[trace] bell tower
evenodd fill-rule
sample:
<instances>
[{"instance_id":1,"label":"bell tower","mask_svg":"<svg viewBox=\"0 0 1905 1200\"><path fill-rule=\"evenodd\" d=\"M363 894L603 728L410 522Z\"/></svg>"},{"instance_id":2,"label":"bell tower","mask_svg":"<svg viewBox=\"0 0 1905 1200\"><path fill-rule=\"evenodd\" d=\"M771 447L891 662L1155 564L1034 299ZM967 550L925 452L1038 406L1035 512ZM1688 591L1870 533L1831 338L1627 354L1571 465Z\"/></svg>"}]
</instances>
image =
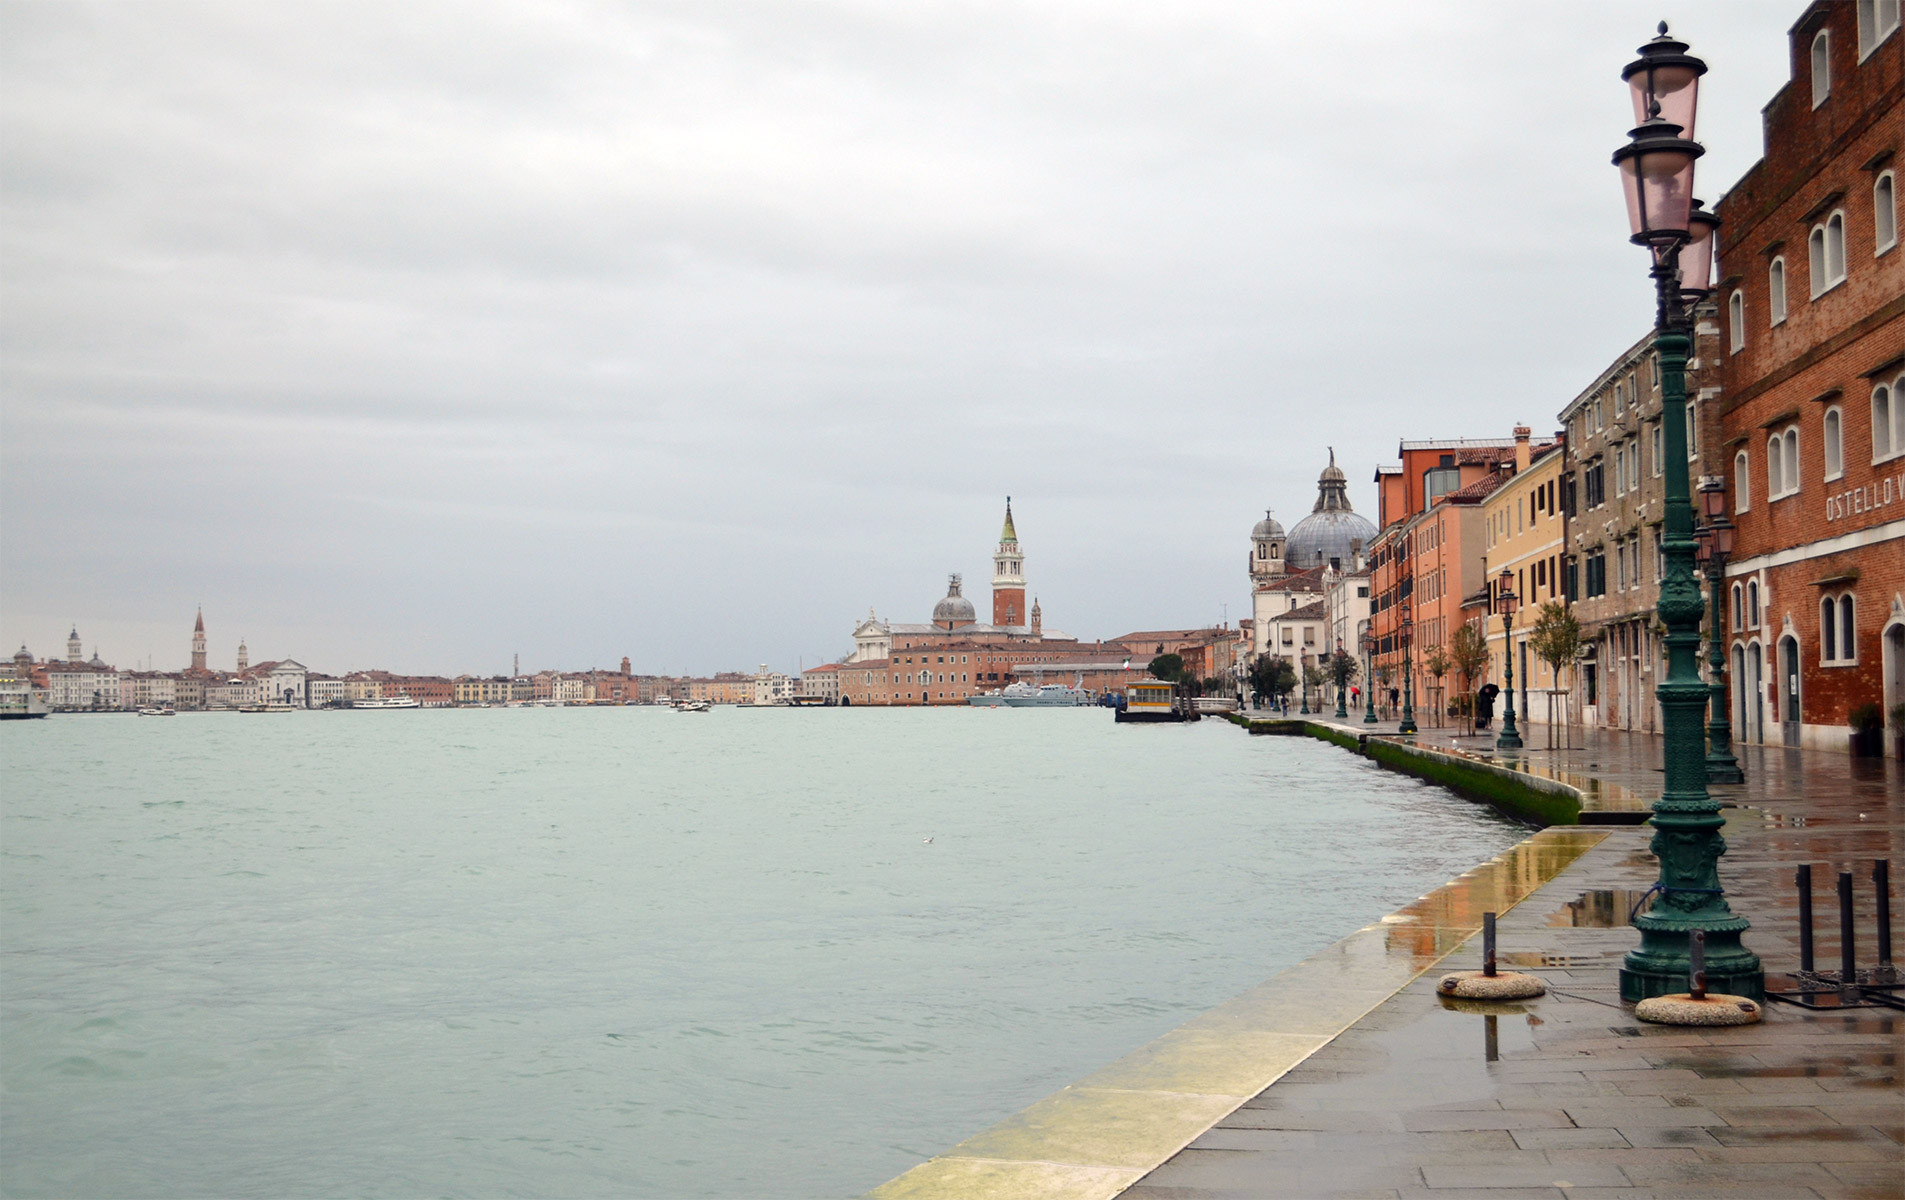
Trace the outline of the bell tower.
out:
<instances>
[{"instance_id":1,"label":"bell tower","mask_svg":"<svg viewBox=\"0 0 1905 1200\"><path fill-rule=\"evenodd\" d=\"M994 557L993 604L992 624L1001 627L1021 627L1027 622L1026 589L1023 574L1023 555L1020 549L1008 495L1001 538Z\"/></svg>"},{"instance_id":2,"label":"bell tower","mask_svg":"<svg viewBox=\"0 0 1905 1200\"><path fill-rule=\"evenodd\" d=\"M197 671L205 671L207 667L207 643L201 608L197 616L191 646L191 669Z\"/></svg>"},{"instance_id":3,"label":"bell tower","mask_svg":"<svg viewBox=\"0 0 1905 1200\"><path fill-rule=\"evenodd\" d=\"M67 655L69 663L80 663L83 659L83 647L75 626L69 636L67 644Z\"/></svg>"},{"instance_id":4,"label":"bell tower","mask_svg":"<svg viewBox=\"0 0 1905 1200\"><path fill-rule=\"evenodd\" d=\"M1273 510L1266 509L1265 516L1253 529L1249 572L1253 585L1259 588L1267 586L1286 572L1285 552L1287 539L1284 529L1274 517Z\"/></svg>"}]
</instances>

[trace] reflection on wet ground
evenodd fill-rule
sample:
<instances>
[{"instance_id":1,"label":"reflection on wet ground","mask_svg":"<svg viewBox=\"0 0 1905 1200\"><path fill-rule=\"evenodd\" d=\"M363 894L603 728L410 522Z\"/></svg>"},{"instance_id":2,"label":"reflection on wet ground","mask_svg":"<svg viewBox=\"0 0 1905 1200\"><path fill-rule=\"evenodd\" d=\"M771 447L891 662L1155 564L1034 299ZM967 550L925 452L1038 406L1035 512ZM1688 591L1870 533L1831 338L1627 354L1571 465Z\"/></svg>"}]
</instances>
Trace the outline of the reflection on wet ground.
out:
<instances>
[{"instance_id":1,"label":"reflection on wet ground","mask_svg":"<svg viewBox=\"0 0 1905 1200\"><path fill-rule=\"evenodd\" d=\"M1468 942L1125 1192L1132 1199L1439 1194L1665 1196L1748 1195L1905 1196L1905 1089L1898 1074L1905 1015L1871 1008L1813 1012L1771 1004L1762 1025L1705 1031L1645 1025L1619 999L1615 972L1638 938L1626 922L1657 876L1646 829L1617 829L1499 921L1500 962L1544 977L1550 993L1515 1006L1453 1006L1434 992L1440 970L1479 967L1479 946ZM1869 872L1876 857L1905 865L1905 779L1897 765L1818 753L1742 747L1748 784L1728 789L1727 853L1719 865L1731 906L1754 923L1746 938L1774 978L1799 966L1796 864L1815 863L1815 952L1820 966L1837 966L1840 945L1833 874L1847 868L1859 879L1853 916L1865 968L1872 965L1877 913ZM1552 753L1638 794L1659 791L1658 742L1633 735L1593 735L1584 749Z\"/></svg>"}]
</instances>

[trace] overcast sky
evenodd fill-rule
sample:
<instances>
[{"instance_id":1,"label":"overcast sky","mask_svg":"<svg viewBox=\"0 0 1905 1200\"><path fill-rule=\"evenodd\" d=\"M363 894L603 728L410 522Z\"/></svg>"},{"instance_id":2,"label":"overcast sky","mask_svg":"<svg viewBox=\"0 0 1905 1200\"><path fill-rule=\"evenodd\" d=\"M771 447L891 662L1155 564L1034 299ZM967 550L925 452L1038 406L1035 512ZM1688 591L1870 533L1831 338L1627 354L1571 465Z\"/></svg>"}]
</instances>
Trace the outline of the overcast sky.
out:
<instances>
[{"instance_id":1,"label":"overcast sky","mask_svg":"<svg viewBox=\"0 0 1905 1200\"><path fill-rule=\"evenodd\" d=\"M458 673L633 663L651 673L808 666L843 651L858 615L924 620L955 570L985 612L991 555L1008 493L1047 625L1089 638L1247 614L1247 532L1268 505L1289 525L1308 511L1331 444L1370 516L1373 472L1404 437L1499 436L1523 420L1538 430L1652 320L1643 252L1630 247L1611 155L1632 120L1619 70L1664 15L1710 64L1700 112L1701 195L1716 199L1760 154L1760 109L1784 81L1798 0L1655 3L823 3L441 4L0 4L1 288L0 640L58 654L70 625L116 665L185 666L194 607L203 604L216 666L246 637L253 659L294 657L315 668Z\"/></svg>"}]
</instances>

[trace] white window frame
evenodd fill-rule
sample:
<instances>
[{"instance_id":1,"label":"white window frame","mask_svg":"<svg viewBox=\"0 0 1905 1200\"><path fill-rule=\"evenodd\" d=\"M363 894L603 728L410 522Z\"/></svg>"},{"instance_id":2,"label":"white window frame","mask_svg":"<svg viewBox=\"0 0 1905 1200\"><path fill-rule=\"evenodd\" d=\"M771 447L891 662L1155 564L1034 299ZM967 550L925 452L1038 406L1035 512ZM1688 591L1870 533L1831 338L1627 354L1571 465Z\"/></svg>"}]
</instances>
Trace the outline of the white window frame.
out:
<instances>
[{"instance_id":1,"label":"white window frame","mask_svg":"<svg viewBox=\"0 0 1905 1200\"><path fill-rule=\"evenodd\" d=\"M1696 400L1690 397L1685 405L1686 433L1686 440L1689 462L1696 462L1699 456L1698 435L1698 426Z\"/></svg>"},{"instance_id":2,"label":"white window frame","mask_svg":"<svg viewBox=\"0 0 1905 1200\"><path fill-rule=\"evenodd\" d=\"M1625 413L1625 386L1623 382L1616 380L1613 389L1613 403L1615 419L1619 419Z\"/></svg>"},{"instance_id":3,"label":"white window frame","mask_svg":"<svg viewBox=\"0 0 1905 1200\"><path fill-rule=\"evenodd\" d=\"M1822 446L1824 465L1823 479L1829 481L1842 478L1844 474L1844 419L1841 407L1835 404L1828 407L1822 417Z\"/></svg>"},{"instance_id":4,"label":"white window frame","mask_svg":"<svg viewBox=\"0 0 1905 1200\"><path fill-rule=\"evenodd\" d=\"M1871 424L1873 463L1884 462L1905 454L1905 410L1905 404L1901 404L1901 385L1905 385L1905 375L1896 380L1875 385L1871 397ZM1885 436L1885 442L1880 441L1881 430Z\"/></svg>"},{"instance_id":5,"label":"white window frame","mask_svg":"<svg viewBox=\"0 0 1905 1200\"><path fill-rule=\"evenodd\" d=\"M1784 323L1787 318L1786 265L1783 256L1776 256L1768 267L1769 301L1769 327L1775 327Z\"/></svg>"},{"instance_id":6,"label":"white window frame","mask_svg":"<svg viewBox=\"0 0 1905 1200\"><path fill-rule=\"evenodd\" d=\"M1750 456L1747 450L1743 448L1736 453L1734 464L1734 481L1735 513L1744 513L1750 510Z\"/></svg>"},{"instance_id":7,"label":"white window frame","mask_svg":"<svg viewBox=\"0 0 1905 1200\"><path fill-rule=\"evenodd\" d=\"M1856 598L1852 592L1833 592L1821 597L1819 603L1820 612L1819 663L1823 668L1858 667L1857 655L1859 644L1856 628ZM1832 637L1827 636L1827 621L1832 625Z\"/></svg>"},{"instance_id":8,"label":"white window frame","mask_svg":"<svg viewBox=\"0 0 1905 1200\"><path fill-rule=\"evenodd\" d=\"M1857 0L1857 18L1859 45L1859 59L1861 63L1900 26L1901 8L1900 0Z\"/></svg>"},{"instance_id":9,"label":"white window frame","mask_svg":"<svg viewBox=\"0 0 1905 1200\"><path fill-rule=\"evenodd\" d=\"M1799 466L1797 425L1789 425L1775 432L1768 439L1769 460L1768 473L1769 501L1776 501L1796 495L1801 487ZM1778 490L1773 492L1776 477Z\"/></svg>"},{"instance_id":10,"label":"white window frame","mask_svg":"<svg viewBox=\"0 0 1905 1200\"><path fill-rule=\"evenodd\" d=\"M1812 108L1816 110L1829 99L1831 90L1830 47L1829 30L1821 29L1815 36L1810 46L1809 63L1811 80Z\"/></svg>"},{"instance_id":11,"label":"white window frame","mask_svg":"<svg viewBox=\"0 0 1905 1200\"><path fill-rule=\"evenodd\" d=\"M1844 239L1845 215L1843 209L1835 211L1810 231L1808 239L1809 279L1811 286L1811 298L1815 299L1844 283L1846 276L1846 261Z\"/></svg>"},{"instance_id":12,"label":"white window frame","mask_svg":"<svg viewBox=\"0 0 1905 1200\"><path fill-rule=\"evenodd\" d=\"M1746 342L1744 300L1742 291L1735 290L1728 299L1729 344L1730 353L1737 354L1744 349Z\"/></svg>"},{"instance_id":13,"label":"white window frame","mask_svg":"<svg viewBox=\"0 0 1905 1200\"><path fill-rule=\"evenodd\" d=\"M1874 257L1878 257L1895 248L1898 243L1897 196L1896 175L1891 169L1880 172L1873 185L1874 231L1875 242Z\"/></svg>"},{"instance_id":14,"label":"white window frame","mask_svg":"<svg viewBox=\"0 0 1905 1200\"><path fill-rule=\"evenodd\" d=\"M1664 469L1664 421L1655 421L1651 427L1651 438L1652 476L1657 477L1662 476Z\"/></svg>"}]
</instances>

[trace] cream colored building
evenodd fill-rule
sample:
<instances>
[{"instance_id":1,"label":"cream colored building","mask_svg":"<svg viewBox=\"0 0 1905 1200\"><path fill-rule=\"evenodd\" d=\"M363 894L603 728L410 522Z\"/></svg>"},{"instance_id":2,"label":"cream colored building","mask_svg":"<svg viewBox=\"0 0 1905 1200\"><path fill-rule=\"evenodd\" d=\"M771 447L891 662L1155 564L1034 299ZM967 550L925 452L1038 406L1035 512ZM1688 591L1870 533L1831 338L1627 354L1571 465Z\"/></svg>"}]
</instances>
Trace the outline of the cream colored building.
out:
<instances>
[{"instance_id":1,"label":"cream colored building","mask_svg":"<svg viewBox=\"0 0 1905 1200\"><path fill-rule=\"evenodd\" d=\"M1566 473L1566 451L1561 439L1538 448L1531 446L1529 426L1516 426L1514 472L1483 502L1483 568L1491 596L1496 595L1503 570L1509 571L1518 606L1507 631L1499 612L1491 612L1485 624L1490 656L1488 678L1506 687L1506 666L1512 656L1516 713L1522 722L1547 722L1551 689L1570 687L1567 667L1558 683L1551 668L1539 660L1529 640L1543 603L1568 603L1564 581L1567 524L1561 502ZM1568 696L1556 697L1556 719L1566 721Z\"/></svg>"}]
</instances>

